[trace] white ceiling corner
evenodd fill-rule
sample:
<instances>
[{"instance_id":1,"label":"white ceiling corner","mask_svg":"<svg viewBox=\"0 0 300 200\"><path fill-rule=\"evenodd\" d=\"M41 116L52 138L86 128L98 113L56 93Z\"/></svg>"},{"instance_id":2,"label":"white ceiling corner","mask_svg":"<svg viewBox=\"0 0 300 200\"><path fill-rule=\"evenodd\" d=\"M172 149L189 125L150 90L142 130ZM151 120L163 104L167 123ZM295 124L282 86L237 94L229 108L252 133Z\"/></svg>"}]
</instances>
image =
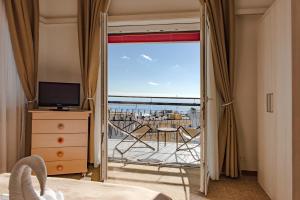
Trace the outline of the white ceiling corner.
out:
<instances>
[{"instance_id":1,"label":"white ceiling corner","mask_svg":"<svg viewBox=\"0 0 300 200\"><path fill-rule=\"evenodd\" d=\"M68 18L72 17L76 17L77 13L77 0L40 0L40 15L45 18L59 18L68 17Z\"/></svg>"},{"instance_id":2,"label":"white ceiling corner","mask_svg":"<svg viewBox=\"0 0 300 200\"><path fill-rule=\"evenodd\" d=\"M109 10L109 15L127 15L150 14L165 13L186 12L199 11L200 7L200 5L199 0L145 0L112 0L111 3Z\"/></svg>"},{"instance_id":3,"label":"white ceiling corner","mask_svg":"<svg viewBox=\"0 0 300 200\"><path fill-rule=\"evenodd\" d=\"M199 11L200 5L199 0L111 0L111 5L109 9L109 16L138 15L147 15L163 13L163 14L170 13L187 13L192 12ZM40 0L40 12L42 17L47 18L51 18L76 17L77 13L77 0ZM236 0L236 10L247 10L251 9L253 10L258 9L267 8L276 0Z\"/></svg>"},{"instance_id":4,"label":"white ceiling corner","mask_svg":"<svg viewBox=\"0 0 300 200\"><path fill-rule=\"evenodd\" d=\"M266 8L270 7L275 0L238 0L234 1L236 2L236 8L239 9L259 9Z\"/></svg>"}]
</instances>

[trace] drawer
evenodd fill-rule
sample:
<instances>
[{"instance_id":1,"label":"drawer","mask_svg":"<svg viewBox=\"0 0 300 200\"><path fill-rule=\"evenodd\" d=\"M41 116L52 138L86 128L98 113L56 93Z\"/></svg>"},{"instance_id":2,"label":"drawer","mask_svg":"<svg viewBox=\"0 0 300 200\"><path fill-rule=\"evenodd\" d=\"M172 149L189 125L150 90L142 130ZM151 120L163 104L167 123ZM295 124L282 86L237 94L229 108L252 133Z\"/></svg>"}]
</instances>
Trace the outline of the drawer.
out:
<instances>
[{"instance_id":1,"label":"drawer","mask_svg":"<svg viewBox=\"0 0 300 200\"><path fill-rule=\"evenodd\" d=\"M46 164L48 175L69 174L67 173L83 173L87 172L87 160L74 160L72 161L59 161L49 162L45 162Z\"/></svg>"},{"instance_id":2,"label":"drawer","mask_svg":"<svg viewBox=\"0 0 300 200\"><path fill-rule=\"evenodd\" d=\"M33 134L32 137L32 148L51 147L83 147L87 146L88 139L87 134Z\"/></svg>"},{"instance_id":3,"label":"drawer","mask_svg":"<svg viewBox=\"0 0 300 200\"><path fill-rule=\"evenodd\" d=\"M40 119L50 119L55 120L64 119L73 120L88 119L89 116L91 112L89 111L80 112L68 111L67 112L63 111L47 111L43 112L33 112L32 114L32 118L33 120Z\"/></svg>"},{"instance_id":4,"label":"drawer","mask_svg":"<svg viewBox=\"0 0 300 200\"><path fill-rule=\"evenodd\" d=\"M42 157L45 161L52 161L71 160L86 160L87 158L87 147L65 147L63 148L36 148L32 149L31 154L34 155L38 155Z\"/></svg>"},{"instance_id":5,"label":"drawer","mask_svg":"<svg viewBox=\"0 0 300 200\"><path fill-rule=\"evenodd\" d=\"M87 133L88 131L88 120L32 120L32 132L33 134L38 133Z\"/></svg>"}]
</instances>

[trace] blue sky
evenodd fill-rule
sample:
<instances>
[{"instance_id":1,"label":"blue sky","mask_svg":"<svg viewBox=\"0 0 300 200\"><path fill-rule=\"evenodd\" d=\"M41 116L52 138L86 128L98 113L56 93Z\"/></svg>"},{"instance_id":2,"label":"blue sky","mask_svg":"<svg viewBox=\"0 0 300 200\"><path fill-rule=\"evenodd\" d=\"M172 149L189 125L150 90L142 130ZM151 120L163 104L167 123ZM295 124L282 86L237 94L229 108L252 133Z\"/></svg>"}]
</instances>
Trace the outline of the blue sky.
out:
<instances>
[{"instance_id":1,"label":"blue sky","mask_svg":"<svg viewBox=\"0 0 300 200\"><path fill-rule=\"evenodd\" d=\"M200 47L199 42L188 42L184 43L155 43L133 44L109 44L109 58L108 62L109 70L109 95L136 95L145 96L196 97L200 97L200 67Z\"/></svg>"}]
</instances>

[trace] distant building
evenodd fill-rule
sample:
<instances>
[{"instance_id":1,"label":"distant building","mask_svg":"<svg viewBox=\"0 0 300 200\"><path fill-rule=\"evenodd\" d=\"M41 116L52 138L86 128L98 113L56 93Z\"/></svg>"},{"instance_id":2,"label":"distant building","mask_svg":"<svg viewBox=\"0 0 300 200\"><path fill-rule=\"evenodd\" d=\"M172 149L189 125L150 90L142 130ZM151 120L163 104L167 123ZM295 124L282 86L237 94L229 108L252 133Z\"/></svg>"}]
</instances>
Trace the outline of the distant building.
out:
<instances>
[{"instance_id":1,"label":"distant building","mask_svg":"<svg viewBox=\"0 0 300 200\"><path fill-rule=\"evenodd\" d=\"M196 128L200 126L200 110L193 108L191 108L188 112L187 114L192 122L192 127L195 128Z\"/></svg>"}]
</instances>

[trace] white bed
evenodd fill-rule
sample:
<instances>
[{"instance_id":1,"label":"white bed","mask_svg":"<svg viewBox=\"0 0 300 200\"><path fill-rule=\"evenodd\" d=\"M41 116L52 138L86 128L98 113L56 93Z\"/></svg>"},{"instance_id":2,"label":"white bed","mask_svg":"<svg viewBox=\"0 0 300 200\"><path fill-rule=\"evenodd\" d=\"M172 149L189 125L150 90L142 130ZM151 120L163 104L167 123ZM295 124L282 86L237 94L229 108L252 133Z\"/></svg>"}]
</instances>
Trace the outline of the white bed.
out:
<instances>
[{"instance_id":1,"label":"white bed","mask_svg":"<svg viewBox=\"0 0 300 200\"><path fill-rule=\"evenodd\" d=\"M172 199L158 192L147 189L140 187L128 186L115 184L103 183L88 181L77 180L60 178L56 178L48 177L46 186L54 190L63 192L65 200L91 200L95 199L100 200L170 200ZM0 174L0 194L8 193L8 185L10 174ZM34 185L37 190L39 189L39 185L37 179L34 177L32 177Z\"/></svg>"}]
</instances>

